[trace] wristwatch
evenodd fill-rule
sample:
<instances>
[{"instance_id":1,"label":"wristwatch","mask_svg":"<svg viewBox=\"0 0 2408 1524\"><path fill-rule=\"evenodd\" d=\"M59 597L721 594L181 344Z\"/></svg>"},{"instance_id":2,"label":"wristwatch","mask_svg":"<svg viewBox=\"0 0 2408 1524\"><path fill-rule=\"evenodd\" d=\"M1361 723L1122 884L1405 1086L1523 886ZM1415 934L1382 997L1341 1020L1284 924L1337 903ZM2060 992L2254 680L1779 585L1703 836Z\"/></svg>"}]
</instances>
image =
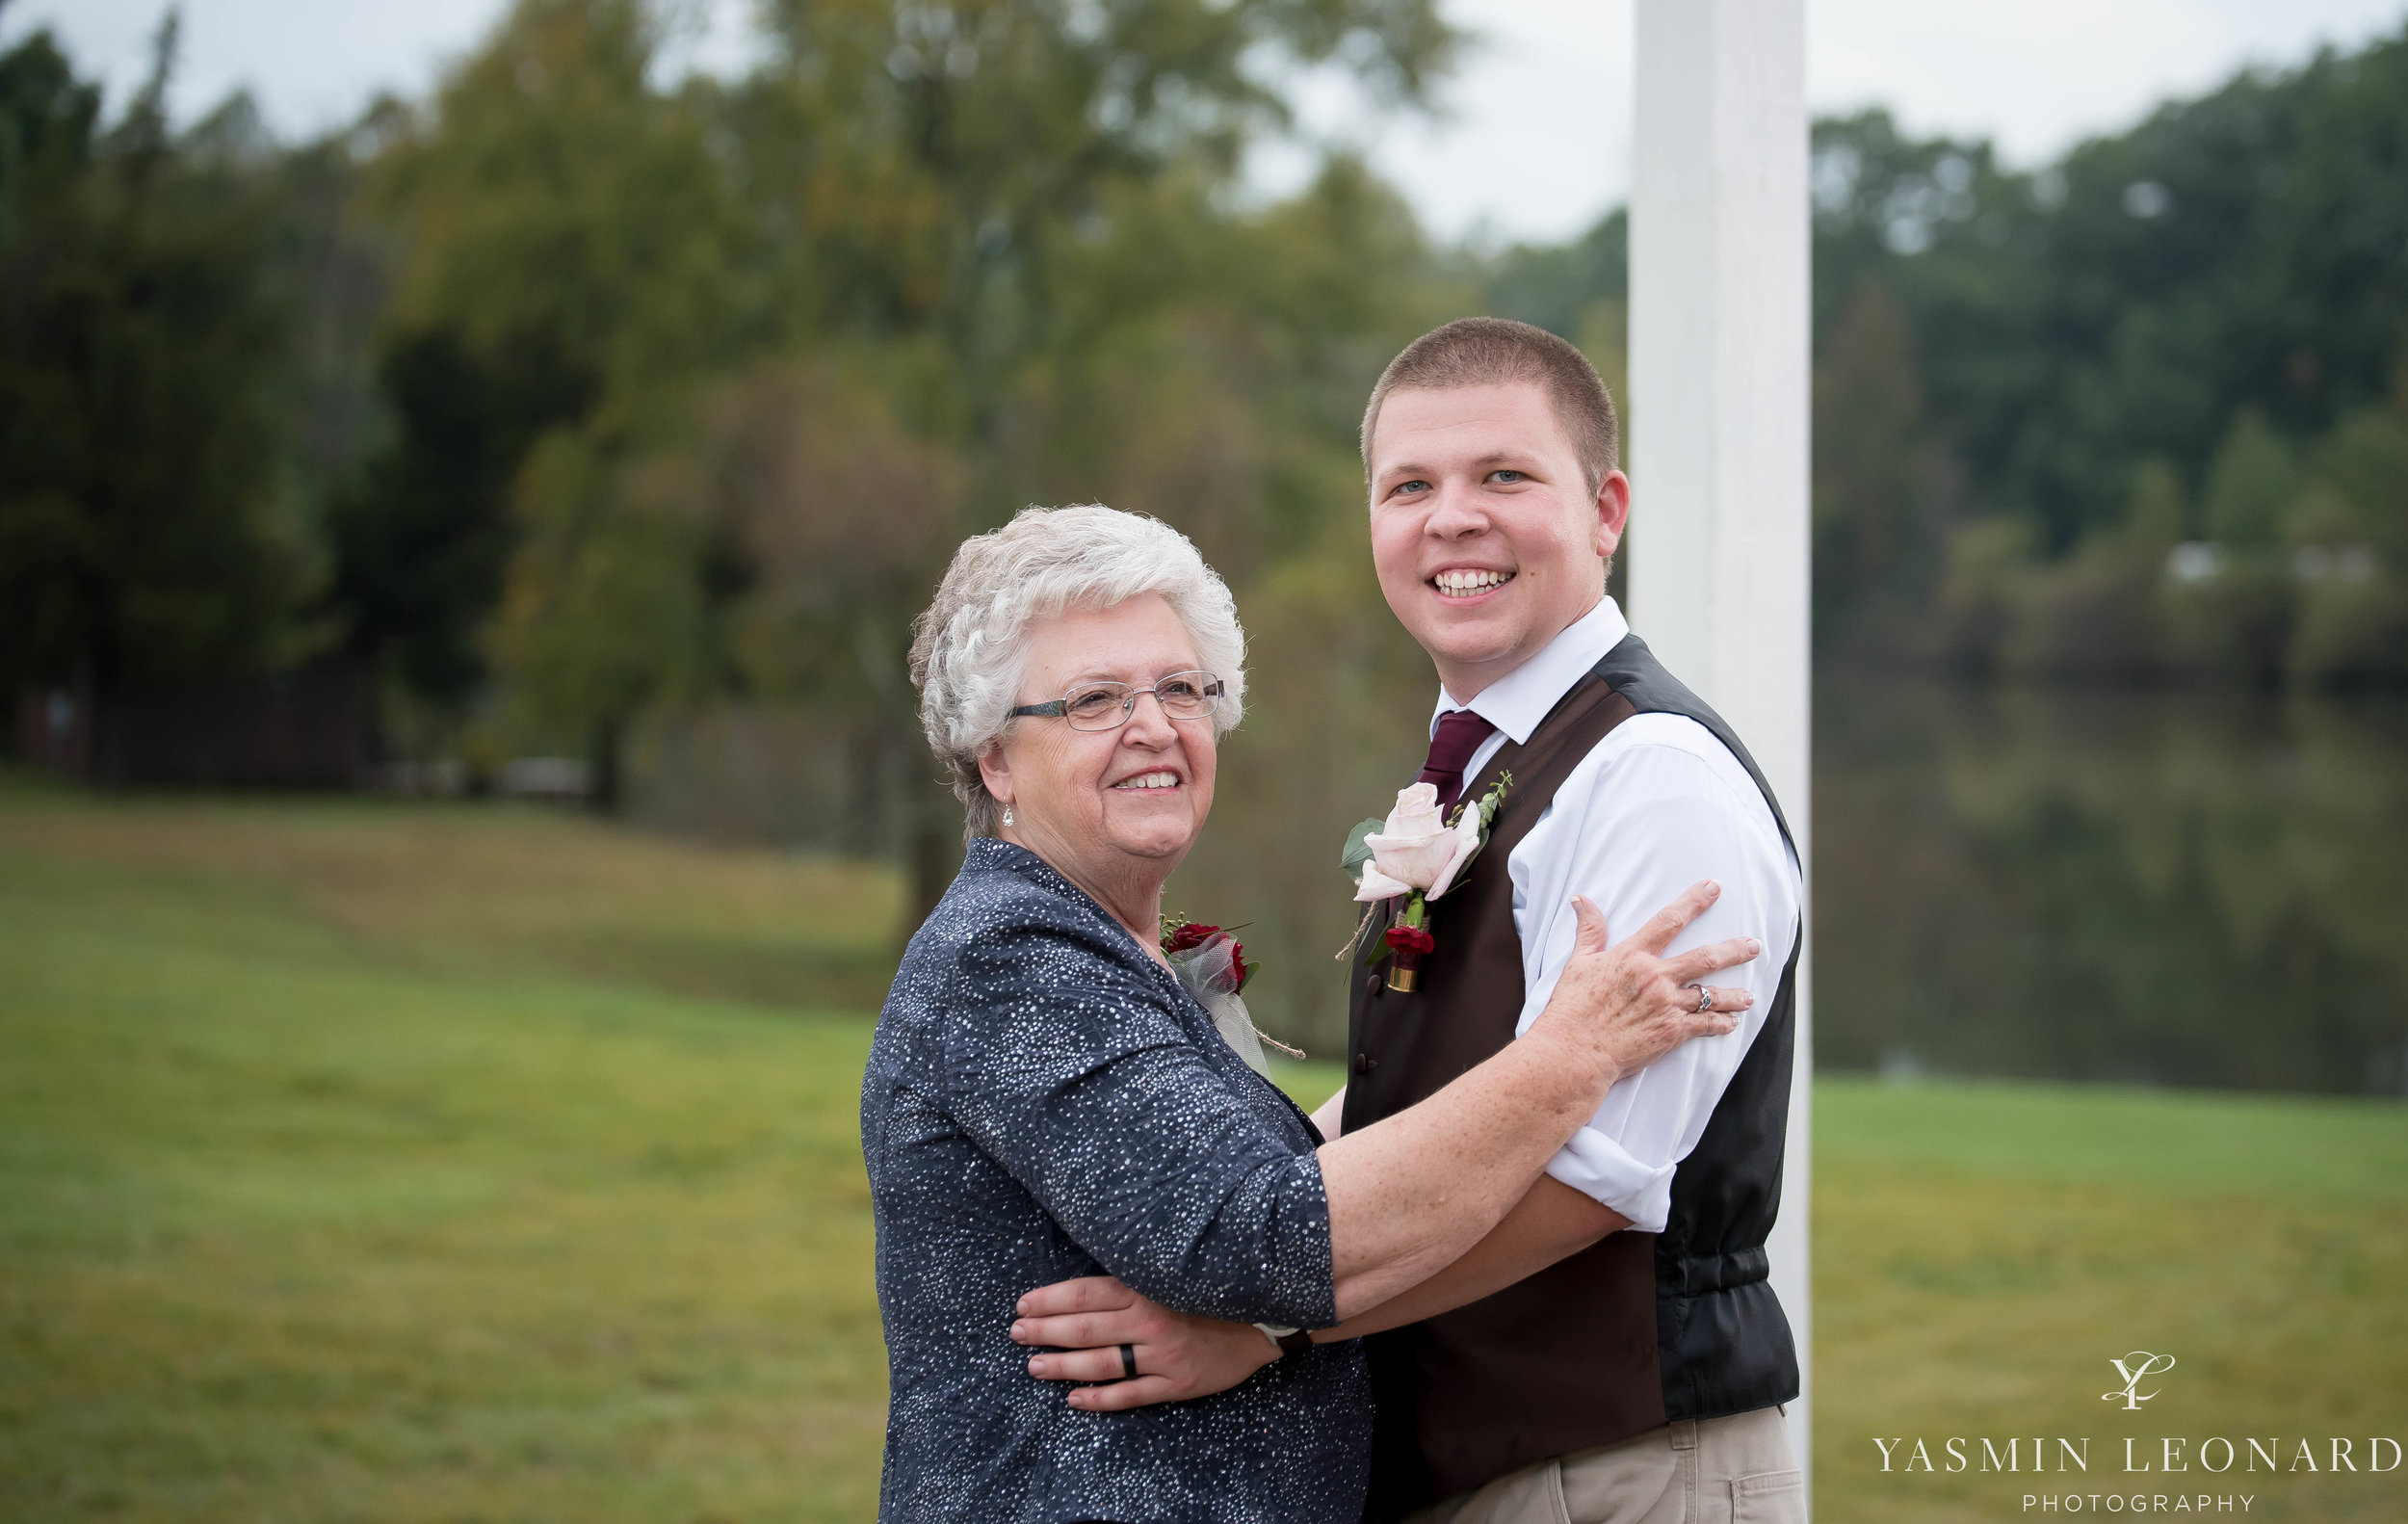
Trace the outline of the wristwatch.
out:
<instances>
[{"instance_id":1,"label":"wristwatch","mask_svg":"<svg viewBox=\"0 0 2408 1524\"><path fill-rule=\"evenodd\" d=\"M1282 1359L1309 1349L1313 1345L1310 1332L1301 1328L1256 1322L1255 1327L1280 1350Z\"/></svg>"}]
</instances>

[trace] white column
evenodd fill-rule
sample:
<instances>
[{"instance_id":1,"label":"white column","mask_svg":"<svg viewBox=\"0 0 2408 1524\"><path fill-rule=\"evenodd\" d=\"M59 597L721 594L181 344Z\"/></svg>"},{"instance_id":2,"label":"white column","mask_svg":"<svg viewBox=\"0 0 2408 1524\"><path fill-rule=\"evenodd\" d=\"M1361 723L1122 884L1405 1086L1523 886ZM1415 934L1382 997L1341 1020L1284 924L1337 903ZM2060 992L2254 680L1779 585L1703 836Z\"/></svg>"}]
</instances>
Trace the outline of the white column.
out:
<instances>
[{"instance_id":1,"label":"white column","mask_svg":"<svg viewBox=\"0 0 2408 1524\"><path fill-rule=\"evenodd\" d=\"M1670 670L1699 692L1741 735L1779 796L1804 857L1809 828L1809 239L1802 0L1636 0L1636 159L1631 221L1630 405L1635 497L1628 541L1631 620ZM1796 1336L1807 1394L1790 1411L1800 1464L1808 1463L1811 1328L1809 1263L1811 1022L1806 966L1800 965L1795 1059L1782 1209L1769 1248L1773 1284Z\"/></svg>"}]
</instances>

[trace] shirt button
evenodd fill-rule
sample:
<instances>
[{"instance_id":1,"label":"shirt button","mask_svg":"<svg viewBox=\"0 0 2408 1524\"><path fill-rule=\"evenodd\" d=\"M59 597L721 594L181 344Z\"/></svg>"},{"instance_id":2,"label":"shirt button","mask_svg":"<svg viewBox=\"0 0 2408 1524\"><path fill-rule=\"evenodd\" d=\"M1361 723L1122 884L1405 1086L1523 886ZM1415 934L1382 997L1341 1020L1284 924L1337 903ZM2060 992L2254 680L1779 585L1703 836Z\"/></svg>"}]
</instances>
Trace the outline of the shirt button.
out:
<instances>
[{"instance_id":1,"label":"shirt button","mask_svg":"<svg viewBox=\"0 0 2408 1524\"><path fill-rule=\"evenodd\" d=\"M1377 1067L1377 1060L1367 1054L1357 1053L1354 1063L1354 1071L1359 1074L1368 1074Z\"/></svg>"}]
</instances>

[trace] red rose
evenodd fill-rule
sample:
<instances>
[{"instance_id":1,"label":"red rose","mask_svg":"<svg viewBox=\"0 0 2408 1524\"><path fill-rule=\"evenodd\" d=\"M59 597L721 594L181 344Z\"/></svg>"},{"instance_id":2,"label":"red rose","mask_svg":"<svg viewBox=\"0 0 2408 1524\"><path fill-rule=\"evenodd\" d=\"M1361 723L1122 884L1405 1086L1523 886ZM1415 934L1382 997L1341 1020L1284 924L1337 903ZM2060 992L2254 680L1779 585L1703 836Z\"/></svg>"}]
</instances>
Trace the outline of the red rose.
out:
<instances>
[{"instance_id":1,"label":"red rose","mask_svg":"<svg viewBox=\"0 0 2408 1524\"><path fill-rule=\"evenodd\" d=\"M1164 950L1166 955L1191 951L1217 935L1223 934L1219 926L1189 922L1178 927L1165 941Z\"/></svg>"},{"instance_id":2,"label":"red rose","mask_svg":"<svg viewBox=\"0 0 2408 1524\"><path fill-rule=\"evenodd\" d=\"M1243 945L1232 939L1230 950L1231 958L1231 973L1238 988L1242 990L1248 976L1248 969L1243 958Z\"/></svg>"},{"instance_id":3,"label":"red rose","mask_svg":"<svg viewBox=\"0 0 2408 1524\"><path fill-rule=\"evenodd\" d=\"M1426 954L1433 950L1435 945L1434 937L1425 929L1406 926L1395 926L1385 932L1385 940L1388 946L1397 953Z\"/></svg>"}]
</instances>

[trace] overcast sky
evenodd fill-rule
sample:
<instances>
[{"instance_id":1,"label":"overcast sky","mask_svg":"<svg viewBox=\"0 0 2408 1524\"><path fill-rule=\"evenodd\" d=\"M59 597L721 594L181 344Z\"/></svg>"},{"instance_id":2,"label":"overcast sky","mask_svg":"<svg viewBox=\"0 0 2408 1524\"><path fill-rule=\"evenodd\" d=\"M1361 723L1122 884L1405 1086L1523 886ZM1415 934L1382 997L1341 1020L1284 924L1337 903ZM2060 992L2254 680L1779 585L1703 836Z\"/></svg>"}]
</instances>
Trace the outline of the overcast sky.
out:
<instances>
[{"instance_id":1,"label":"overcast sky","mask_svg":"<svg viewBox=\"0 0 2408 1524\"><path fill-rule=\"evenodd\" d=\"M2348 46L2401 27L2408 0L1809 0L1809 98L1819 111L1886 103L1914 130L1991 136L2013 163L2037 164L2085 136L2128 125L2163 98L2208 88L2243 65L2290 65L2327 41ZM1577 231L1624 196L1630 171L1631 0L1442 0L1451 17L1479 37L1464 66L1445 88L1437 119L1389 114L1335 79L1308 80L1302 92L1309 138L1360 145L1443 235L1551 240ZM502 0L186 0L183 62L173 101L180 118L248 85L281 133L306 135L347 119L380 89L423 93L447 62L473 45L503 10ZM162 0L15 0L0 13L0 39L50 25L85 72L100 74L117 102L142 76ZM744 58L746 0L685 0L693 19L675 66L727 67ZM1270 190L1293 182L1309 157L1294 149L1261 155L1255 174Z\"/></svg>"}]
</instances>

